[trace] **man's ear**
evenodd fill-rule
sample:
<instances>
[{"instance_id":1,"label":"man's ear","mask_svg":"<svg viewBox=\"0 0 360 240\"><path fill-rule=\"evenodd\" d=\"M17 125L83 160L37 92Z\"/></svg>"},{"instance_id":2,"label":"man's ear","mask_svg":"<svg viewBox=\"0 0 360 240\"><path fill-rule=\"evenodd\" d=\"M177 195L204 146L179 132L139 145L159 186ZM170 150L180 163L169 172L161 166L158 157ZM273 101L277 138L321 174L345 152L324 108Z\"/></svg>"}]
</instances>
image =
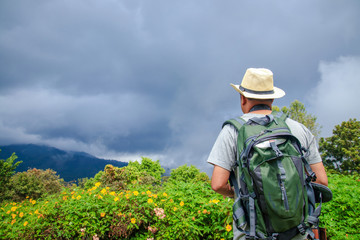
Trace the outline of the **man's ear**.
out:
<instances>
[{"instance_id":1,"label":"man's ear","mask_svg":"<svg viewBox=\"0 0 360 240\"><path fill-rule=\"evenodd\" d=\"M240 93L240 98L241 106L244 106L247 102L247 98L246 98L241 94Z\"/></svg>"}]
</instances>

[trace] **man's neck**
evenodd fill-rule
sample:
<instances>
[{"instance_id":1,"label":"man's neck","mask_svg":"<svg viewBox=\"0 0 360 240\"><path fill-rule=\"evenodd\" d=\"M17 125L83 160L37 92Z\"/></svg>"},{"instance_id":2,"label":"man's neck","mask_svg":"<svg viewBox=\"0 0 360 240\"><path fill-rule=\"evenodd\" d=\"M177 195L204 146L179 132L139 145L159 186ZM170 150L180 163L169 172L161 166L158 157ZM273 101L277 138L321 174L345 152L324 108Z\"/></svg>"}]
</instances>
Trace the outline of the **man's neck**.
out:
<instances>
[{"instance_id":1,"label":"man's neck","mask_svg":"<svg viewBox=\"0 0 360 240\"><path fill-rule=\"evenodd\" d=\"M272 112L271 110L271 106L270 106L263 104L259 104L252 106L250 110L249 109L249 113L260 114L264 114L266 115L271 113Z\"/></svg>"},{"instance_id":2,"label":"man's neck","mask_svg":"<svg viewBox=\"0 0 360 240\"><path fill-rule=\"evenodd\" d=\"M255 114L259 114L268 115L272 113L272 111L270 110L255 110L257 111L252 111L247 113Z\"/></svg>"}]
</instances>

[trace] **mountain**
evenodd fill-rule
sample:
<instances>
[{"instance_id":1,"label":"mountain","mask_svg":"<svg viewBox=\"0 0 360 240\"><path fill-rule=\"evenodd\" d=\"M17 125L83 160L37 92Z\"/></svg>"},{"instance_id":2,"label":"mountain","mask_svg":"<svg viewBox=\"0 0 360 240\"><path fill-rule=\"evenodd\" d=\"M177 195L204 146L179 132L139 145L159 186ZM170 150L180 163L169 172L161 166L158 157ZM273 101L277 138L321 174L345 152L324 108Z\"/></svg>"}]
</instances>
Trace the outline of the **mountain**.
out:
<instances>
[{"instance_id":1,"label":"mountain","mask_svg":"<svg viewBox=\"0 0 360 240\"><path fill-rule=\"evenodd\" d=\"M15 153L18 157L17 161L23 161L16 169L17 172L21 172L26 171L30 168L35 168L44 170L49 169L56 171L58 175L66 181L71 181L86 177L90 178L100 171L108 164L118 167L123 167L128 165L128 163L114 160L108 160L97 158L84 152L65 151L52 147L42 145L28 144L18 144L14 145L0 146L0 159L6 159L10 157L12 153Z\"/></svg>"}]
</instances>

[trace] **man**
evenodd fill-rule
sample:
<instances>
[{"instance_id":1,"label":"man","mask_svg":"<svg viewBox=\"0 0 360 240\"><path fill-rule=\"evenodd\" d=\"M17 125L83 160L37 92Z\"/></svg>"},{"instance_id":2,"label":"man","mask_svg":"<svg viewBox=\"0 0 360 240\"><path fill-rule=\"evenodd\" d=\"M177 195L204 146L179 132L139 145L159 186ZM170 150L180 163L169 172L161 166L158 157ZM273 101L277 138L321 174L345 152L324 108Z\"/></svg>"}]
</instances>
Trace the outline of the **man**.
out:
<instances>
[{"instance_id":1,"label":"man","mask_svg":"<svg viewBox=\"0 0 360 240\"><path fill-rule=\"evenodd\" d=\"M274 99L283 97L286 93L279 88L273 86L273 74L270 70L261 68L248 68L244 76L241 85L230 84L236 91L240 93L241 101L241 108L244 115L241 117L246 121L254 117L262 117L271 113L272 105ZM212 149L207 161L214 166L211 183L212 189L224 196L230 197L234 197L234 191L228 182L231 171L235 169L237 150L237 140L238 134L235 128L231 125L227 124L222 129ZM285 121L294 136L298 138L303 148L307 149L306 159L317 176L316 182L327 186L328 182L326 173L319 153L316 144L315 138L305 126L289 118ZM234 239L245 239L244 235L234 227ZM303 239L305 236L299 235L292 239Z\"/></svg>"}]
</instances>

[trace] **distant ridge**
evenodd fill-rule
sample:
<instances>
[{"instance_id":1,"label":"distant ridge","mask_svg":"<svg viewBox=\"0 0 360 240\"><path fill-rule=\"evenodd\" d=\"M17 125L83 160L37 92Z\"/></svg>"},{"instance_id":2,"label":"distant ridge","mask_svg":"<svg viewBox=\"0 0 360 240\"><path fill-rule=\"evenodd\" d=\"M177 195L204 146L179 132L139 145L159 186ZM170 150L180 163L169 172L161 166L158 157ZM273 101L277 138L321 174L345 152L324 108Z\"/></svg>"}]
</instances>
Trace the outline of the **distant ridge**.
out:
<instances>
[{"instance_id":1,"label":"distant ridge","mask_svg":"<svg viewBox=\"0 0 360 240\"><path fill-rule=\"evenodd\" d=\"M123 167L128 165L128 163L114 160L107 160L98 158L84 152L66 151L49 146L32 144L13 144L15 145L0 146L0 159L6 159L10 157L12 153L15 153L18 157L17 161L23 161L16 169L17 172L21 172L26 171L30 168L35 168L44 170L49 169L56 171L58 175L66 181L71 181L86 177L90 178L100 171L108 164L118 167Z\"/></svg>"}]
</instances>

